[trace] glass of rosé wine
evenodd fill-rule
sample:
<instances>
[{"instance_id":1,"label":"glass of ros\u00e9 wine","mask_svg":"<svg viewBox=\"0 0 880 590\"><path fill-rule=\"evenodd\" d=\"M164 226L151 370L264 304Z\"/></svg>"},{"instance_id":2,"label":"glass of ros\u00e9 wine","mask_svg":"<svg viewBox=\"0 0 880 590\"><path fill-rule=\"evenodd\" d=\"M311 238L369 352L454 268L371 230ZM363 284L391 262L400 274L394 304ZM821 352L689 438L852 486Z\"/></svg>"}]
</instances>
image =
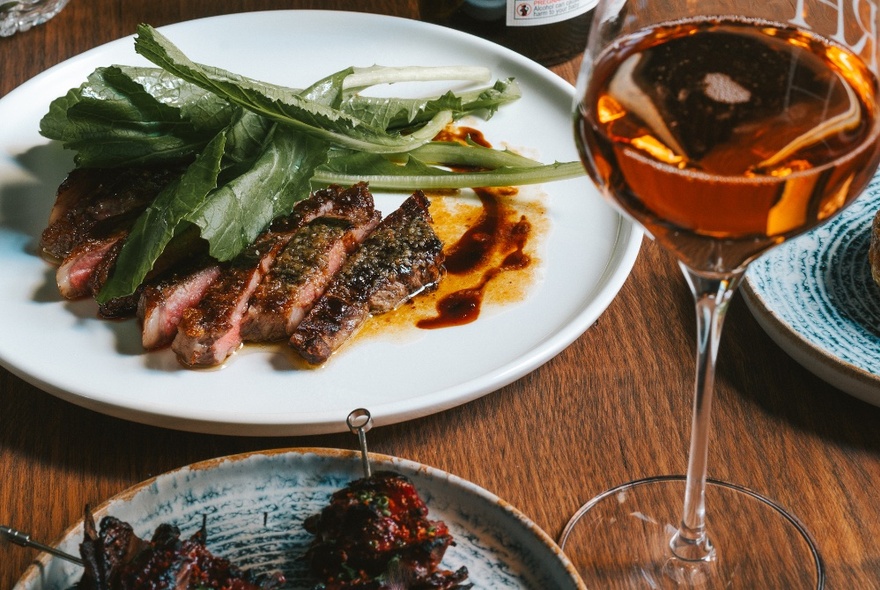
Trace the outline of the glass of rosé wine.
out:
<instances>
[{"instance_id":1,"label":"glass of ros\u00e9 wine","mask_svg":"<svg viewBox=\"0 0 880 590\"><path fill-rule=\"evenodd\" d=\"M560 544L577 566L588 588L823 588L825 579L821 557L805 528L776 503L737 485L707 480L707 460L716 355L727 307L750 262L767 250L830 219L862 193L878 166L878 10L874 1L828 2L820 0L599 0L578 81L574 112L575 138L585 169L605 197L644 227L650 237L676 257L694 295L697 315L697 350L695 396L686 476L660 476L628 483L597 496L578 511L563 531Z\"/></svg>"}]
</instances>

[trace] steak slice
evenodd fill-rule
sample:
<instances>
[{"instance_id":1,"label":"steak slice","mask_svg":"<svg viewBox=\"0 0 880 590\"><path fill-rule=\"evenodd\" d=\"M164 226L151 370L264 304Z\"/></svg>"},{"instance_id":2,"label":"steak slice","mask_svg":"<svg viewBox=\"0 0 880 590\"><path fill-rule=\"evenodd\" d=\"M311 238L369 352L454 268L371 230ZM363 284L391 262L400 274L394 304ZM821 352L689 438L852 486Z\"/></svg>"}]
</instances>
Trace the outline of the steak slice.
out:
<instances>
[{"instance_id":1,"label":"steak slice","mask_svg":"<svg viewBox=\"0 0 880 590\"><path fill-rule=\"evenodd\" d=\"M408 198L397 210L386 217L353 255L349 257L326 291L293 333L289 343L308 362L316 365L325 362L363 323L370 315L390 311L420 291L436 287L443 274L443 245L431 226L432 220L428 211L429 201L422 191L418 191Z\"/></svg>"},{"instance_id":2,"label":"steak slice","mask_svg":"<svg viewBox=\"0 0 880 590\"><path fill-rule=\"evenodd\" d=\"M372 215L359 215L365 219L352 220L351 224L337 219L319 218L300 229L286 246L252 296L247 313L242 325L242 336L245 341L260 342L270 342L288 338L315 302L324 292L331 279L338 271L346 259L378 224L381 216L375 209Z\"/></svg>"},{"instance_id":3,"label":"steak slice","mask_svg":"<svg viewBox=\"0 0 880 590\"><path fill-rule=\"evenodd\" d=\"M77 299L92 294L93 278L97 269L107 255L111 255L118 250L117 246L126 236L127 232L119 232L106 237L84 239L75 247L56 270L56 283L62 296L68 299Z\"/></svg>"},{"instance_id":4,"label":"steak slice","mask_svg":"<svg viewBox=\"0 0 880 590\"><path fill-rule=\"evenodd\" d=\"M48 225L41 234L40 247L45 256L62 261L84 240L109 233L102 225L117 225L119 220L130 217L129 227L137 216L153 201L160 191L181 173L180 168L170 168L74 169L60 185L56 197L56 201L50 214Z\"/></svg>"},{"instance_id":5,"label":"steak slice","mask_svg":"<svg viewBox=\"0 0 880 590\"><path fill-rule=\"evenodd\" d=\"M113 269L124 242L138 217L165 186L181 173L179 169L171 168L81 169L73 170L61 185L47 226L41 237L41 248L46 256L62 260L56 272L56 282L60 292L65 298L74 299L97 294L104 285ZM132 317L136 309L137 296L128 296L99 305L99 316L106 318Z\"/></svg>"},{"instance_id":6,"label":"steak slice","mask_svg":"<svg viewBox=\"0 0 880 590\"><path fill-rule=\"evenodd\" d=\"M178 327L185 310L194 306L202 299L211 284L220 276L221 268L212 258L201 258L195 263L191 263L182 268L173 270L160 279L145 285L141 291L137 306L137 314L142 326L142 344L146 350L153 350L171 344L178 332Z\"/></svg>"},{"instance_id":7,"label":"steak slice","mask_svg":"<svg viewBox=\"0 0 880 590\"><path fill-rule=\"evenodd\" d=\"M247 311L249 300L278 255L301 227L319 217L349 219L365 209L373 214L373 199L365 183L361 183L347 189L335 185L316 192L309 198L298 203L291 214L275 222L240 255L223 267L220 275L209 287L197 305L184 310L172 347L181 363L187 366L202 367L219 365L242 344L241 323Z\"/></svg>"},{"instance_id":8,"label":"steak slice","mask_svg":"<svg viewBox=\"0 0 880 590\"><path fill-rule=\"evenodd\" d=\"M256 242L229 264L222 266L220 274L208 287L203 296L195 306L184 309L171 347L182 364L194 367L219 365L241 345L240 325L251 295L286 242L284 235L268 233L258 237Z\"/></svg>"}]
</instances>

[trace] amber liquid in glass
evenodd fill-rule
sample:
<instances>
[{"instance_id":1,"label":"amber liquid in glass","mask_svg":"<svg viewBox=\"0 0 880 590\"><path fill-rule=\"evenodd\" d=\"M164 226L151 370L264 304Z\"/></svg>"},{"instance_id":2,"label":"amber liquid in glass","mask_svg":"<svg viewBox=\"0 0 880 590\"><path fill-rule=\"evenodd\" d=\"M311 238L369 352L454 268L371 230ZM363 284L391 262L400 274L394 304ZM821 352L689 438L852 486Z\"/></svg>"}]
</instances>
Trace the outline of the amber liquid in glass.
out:
<instances>
[{"instance_id":1,"label":"amber liquid in glass","mask_svg":"<svg viewBox=\"0 0 880 590\"><path fill-rule=\"evenodd\" d=\"M577 143L588 172L605 193L642 224L659 241L695 271L724 272L740 268L768 248L821 223L854 199L869 182L878 161L877 79L850 52L802 31L773 24L695 20L644 31L608 48L595 62L593 74L575 116Z\"/></svg>"}]
</instances>

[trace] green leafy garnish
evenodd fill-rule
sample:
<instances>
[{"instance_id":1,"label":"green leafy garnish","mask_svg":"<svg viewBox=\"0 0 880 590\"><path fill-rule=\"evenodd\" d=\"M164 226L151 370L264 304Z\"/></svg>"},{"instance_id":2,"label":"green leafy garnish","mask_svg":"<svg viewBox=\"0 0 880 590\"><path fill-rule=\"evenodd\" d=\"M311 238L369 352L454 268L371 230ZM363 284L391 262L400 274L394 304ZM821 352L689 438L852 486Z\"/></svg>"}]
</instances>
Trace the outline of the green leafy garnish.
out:
<instances>
[{"instance_id":1,"label":"green leafy garnish","mask_svg":"<svg viewBox=\"0 0 880 590\"><path fill-rule=\"evenodd\" d=\"M343 147L377 153L405 152L428 142L453 120L451 110L440 110L420 128L409 134L390 133L383 127L317 101L310 100L285 88L251 79L217 68L194 63L155 29L140 25L135 43L136 51L165 70L208 91L272 120L289 125L301 132Z\"/></svg>"},{"instance_id":2,"label":"green leafy garnish","mask_svg":"<svg viewBox=\"0 0 880 590\"><path fill-rule=\"evenodd\" d=\"M93 167L135 166L177 161L197 154L217 132L228 124L237 109L233 105L160 69L114 66L96 69L82 86L53 101L48 112L41 120L40 131L43 136L63 142L65 148L75 150L77 166Z\"/></svg>"}]
</instances>

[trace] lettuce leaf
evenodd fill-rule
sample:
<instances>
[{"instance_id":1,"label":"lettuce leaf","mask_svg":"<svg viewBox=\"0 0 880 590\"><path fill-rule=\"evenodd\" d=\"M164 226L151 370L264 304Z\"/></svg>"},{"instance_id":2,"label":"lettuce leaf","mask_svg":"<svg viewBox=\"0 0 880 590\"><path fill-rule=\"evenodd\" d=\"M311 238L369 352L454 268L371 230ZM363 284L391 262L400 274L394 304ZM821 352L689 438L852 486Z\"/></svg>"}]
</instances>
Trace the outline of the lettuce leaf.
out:
<instances>
[{"instance_id":1,"label":"lettuce leaf","mask_svg":"<svg viewBox=\"0 0 880 590\"><path fill-rule=\"evenodd\" d=\"M233 259L276 217L290 212L294 204L308 195L314 170L326 161L329 146L317 140L294 132L247 111L239 110L239 116L216 135L198 155L179 180L164 189L137 221L122 248L113 271L96 299L101 303L133 293L148 275L168 244L190 226L198 227L201 238L208 241L210 255L222 262Z\"/></svg>"},{"instance_id":2,"label":"lettuce leaf","mask_svg":"<svg viewBox=\"0 0 880 590\"><path fill-rule=\"evenodd\" d=\"M320 140L297 133L287 127L275 124L271 138L247 169L213 192L185 218L200 228L202 237L210 242L210 255L221 261L231 260L250 244L272 220L291 211L295 203L308 195L315 169L326 161L328 146Z\"/></svg>"},{"instance_id":3,"label":"lettuce leaf","mask_svg":"<svg viewBox=\"0 0 880 590\"><path fill-rule=\"evenodd\" d=\"M45 137L61 141L65 148L76 151L75 161L78 166L95 167L135 166L161 164L191 158L201 150L217 132L228 124L236 110L233 105L160 69L114 66L96 69L82 86L53 101L47 114L40 121L40 132Z\"/></svg>"},{"instance_id":4,"label":"lettuce leaf","mask_svg":"<svg viewBox=\"0 0 880 590\"><path fill-rule=\"evenodd\" d=\"M466 115L479 113L486 121L500 108L521 98L521 89L513 78L505 80L497 80L492 87L457 94L450 91L438 97L404 99L388 97L373 97L356 94L347 96L340 107L343 111L370 123L388 130L404 130L429 121L440 112L448 111L452 113L453 119L457 120Z\"/></svg>"},{"instance_id":5,"label":"lettuce leaf","mask_svg":"<svg viewBox=\"0 0 880 590\"><path fill-rule=\"evenodd\" d=\"M193 62L166 38L151 27L140 24L135 42L136 51L155 64L187 81L267 118L280 122L308 135L343 147L376 153L405 152L430 141L452 120L451 110L440 111L418 129L406 135L387 132L383 127L374 125L321 102L311 100L286 88L251 79L222 69Z\"/></svg>"}]
</instances>

